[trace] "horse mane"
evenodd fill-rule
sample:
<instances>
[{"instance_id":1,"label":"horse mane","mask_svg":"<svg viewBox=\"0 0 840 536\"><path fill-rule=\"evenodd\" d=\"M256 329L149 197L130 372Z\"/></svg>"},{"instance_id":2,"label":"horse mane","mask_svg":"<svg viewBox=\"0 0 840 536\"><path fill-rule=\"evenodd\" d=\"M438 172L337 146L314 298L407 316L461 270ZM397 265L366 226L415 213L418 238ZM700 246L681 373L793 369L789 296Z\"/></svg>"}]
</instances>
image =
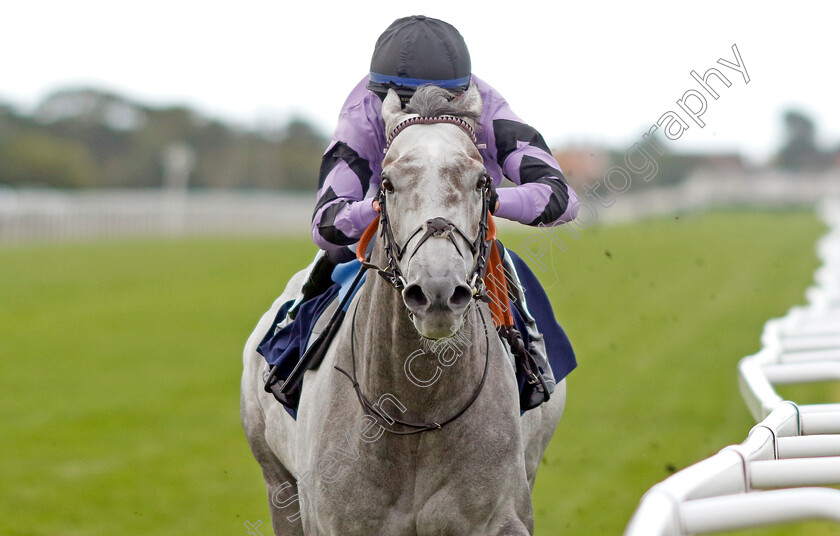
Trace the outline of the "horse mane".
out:
<instances>
[{"instance_id":1,"label":"horse mane","mask_svg":"<svg viewBox=\"0 0 840 536\"><path fill-rule=\"evenodd\" d=\"M444 115L450 115L476 121L479 119L479 115L466 107L464 101L456 98L458 95L445 89L431 85L426 85L418 87L403 111L410 114L417 114L423 117L436 117Z\"/></svg>"}]
</instances>

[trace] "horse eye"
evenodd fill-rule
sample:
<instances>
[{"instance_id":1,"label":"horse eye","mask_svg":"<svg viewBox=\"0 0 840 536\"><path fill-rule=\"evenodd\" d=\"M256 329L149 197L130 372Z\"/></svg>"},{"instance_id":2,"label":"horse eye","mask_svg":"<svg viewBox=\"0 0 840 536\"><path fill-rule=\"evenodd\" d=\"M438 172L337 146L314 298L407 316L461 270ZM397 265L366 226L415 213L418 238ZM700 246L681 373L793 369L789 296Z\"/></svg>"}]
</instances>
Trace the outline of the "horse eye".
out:
<instances>
[{"instance_id":1,"label":"horse eye","mask_svg":"<svg viewBox=\"0 0 840 536\"><path fill-rule=\"evenodd\" d=\"M381 184L382 188L389 193L393 193L394 189L394 187L390 179L386 177L384 177Z\"/></svg>"},{"instance_id":2,"label":"horse eye","mask_svg":"<svg viewBox=\"0 0 840 536\"><path fill-rule=\"evenodd\" d=\"M486 174L482 174L478 179L476 183L476 189L481 189L487 186L489 180L489 176Z\"/></svg>"}]
</instances>

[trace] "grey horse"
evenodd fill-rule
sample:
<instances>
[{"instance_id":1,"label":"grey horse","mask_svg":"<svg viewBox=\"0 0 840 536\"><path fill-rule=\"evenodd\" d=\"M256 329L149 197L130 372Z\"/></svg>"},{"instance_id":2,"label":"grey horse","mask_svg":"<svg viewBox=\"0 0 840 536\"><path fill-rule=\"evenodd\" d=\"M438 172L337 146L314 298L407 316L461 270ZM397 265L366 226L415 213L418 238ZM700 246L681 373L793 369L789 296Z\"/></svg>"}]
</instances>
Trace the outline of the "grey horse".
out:
<instances>
[{"instance_id":1,"label":"grey horse","mask_svg":"<svg viewBox=\"0 0 840 536\"><path fill-rule=\"evenodd\" d=\"M347 316L319 367L305 373L296 421L262 388L266 362L255 350L282 304L297 297L311 267L296 274L257 326L246 344L241 392L241 419L252 451L262 469L268 494L273 531L277 535L326 535L341 536L524 535L534 533L531 493L539 463L563 412L566 392L565 380L559 383L549 401L520 415L513 362L495 331L487 304L473 299L470 272L477 262L466 238L479 234L482 208L481 177L486 174L471 131L481 110L481 98L474 86L454 102L442 97L438 88L420 88L404 112L396 94L391 91L382 105L386 131L399 133L388 146L382 168L394 241L412 253L395 262L402 278L401 293L372 270L349 306ZM422 242L414 231L433 218L444 218L464 233L438 233ZM377 239L370 257L371 263L387 267L391 253ZM446 114L460 118L462 123L444 121L415 125L406 119Z\"/></svg>"}]
</instances>

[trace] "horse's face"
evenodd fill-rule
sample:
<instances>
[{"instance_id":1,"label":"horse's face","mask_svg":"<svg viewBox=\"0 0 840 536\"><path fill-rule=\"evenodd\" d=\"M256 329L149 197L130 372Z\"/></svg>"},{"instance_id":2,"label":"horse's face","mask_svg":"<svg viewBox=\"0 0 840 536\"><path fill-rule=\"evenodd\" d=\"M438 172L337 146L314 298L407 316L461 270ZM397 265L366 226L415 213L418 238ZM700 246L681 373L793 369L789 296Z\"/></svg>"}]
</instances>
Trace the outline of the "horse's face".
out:
<instances>
[{"instance_id":1,"label":"horse's face","mask_svg":"<svg viewBox=\"0 0 840 536\"><path fill-rule=\"evenodd\" d=\"M397 244L405 246L405 253L398 265L407 282L401 296L412 315L412 320L419 333L426 338L436 339L453 335L460 327L472 298L470 282L475 260L467 240L453 231L454 241L446 237L430 237L418 247L423 232L411 235L432 218L443 218L453 223L472 240L478 235L482 208L482 190L477 187L485 174L482 158L469 136L458 126L450 124L433 124L408 127L394 139L383 162L382 182L387 181L386 195L387 211ZM383 104L383 114L388 132L410 115L401 110L396 94L390 94ZM479 93L473 86L460 100L462 105L478 115L481 105Z\"/></svg>"}]
</instances>

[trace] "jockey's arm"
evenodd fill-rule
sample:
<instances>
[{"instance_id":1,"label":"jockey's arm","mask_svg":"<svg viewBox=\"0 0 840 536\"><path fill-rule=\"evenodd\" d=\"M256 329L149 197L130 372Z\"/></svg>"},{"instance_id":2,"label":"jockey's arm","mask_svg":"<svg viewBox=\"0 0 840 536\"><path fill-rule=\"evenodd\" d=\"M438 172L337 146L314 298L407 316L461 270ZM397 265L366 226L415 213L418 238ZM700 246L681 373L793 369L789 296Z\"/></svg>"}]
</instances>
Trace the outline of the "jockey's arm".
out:
<instances>
[{"instance_id":1,"label":"jockey's arm","mask_svg":"<svg viewBox=\"0 0 840 536\"><path fill-rule=\"evenodd\" d=\"M579 204L576 194L566 181L559 167L539 133L531 127L523 123L510 122L506 123L496 122L495 127L496 137L503 136L503 142L516 147L500 161L505 175L518 186L498 189L499 207L495 214L501 217L533 226L540 225L548 226L557 225L573 220L576 216ZM532 136L530 143L523 143L522 138Z\"/></svg>"},{"instance_id":2,"label":"jockey's arm","mask_svg":"<svg viewBox=\"0 0 840 536\"><path fill-rule=\"evenodd\" d=\"M322 161L322 174L326 166L333 166L320 180L321 185L318 191L316 206L312 223L312 237L317 246L325 250L335 249L355 243L368 225L375 219L376 215L371 198L364 198L370 182L371 176L368 162L341 142L329 148Z\"/></svg>"},{"instance_id":3,"label":"jockey's arm","mask_svg":"<svg viewBox=\"0 0 840 536\"><path fill-rule=\"evenodd\" d=\"M567 184L561 170L540 133L513 113L506 101L490 86L473 76L482 91L483 105L482 122L485 129L491 129L487 136L488 145L485 161L492 159L494 165L488 165L488 170L498 186L502 174L515 183L515 187L497 189L499 204L494 215L529 225L556 225L573 220L577 213L579 202L574 190Z\"/></svg>"},{"instance_id":4,"label":"jockey's arm","mask_svg":"<svg viewBox=\"0 0 840 536\"><path fill-rule=\"evenodd\" d=\"M376 192L378 185L384 136L380 122L369 119L379 117L381 105L379 98L365 88L366 76L354 89L343 106L332 142L323 156L319 176L319 186L316 205L312 222L312 239L321 249L332 250L355 243L369 224L374 220L377 214L372 204L372 195Z\"/></svg>"}]
</instances>

